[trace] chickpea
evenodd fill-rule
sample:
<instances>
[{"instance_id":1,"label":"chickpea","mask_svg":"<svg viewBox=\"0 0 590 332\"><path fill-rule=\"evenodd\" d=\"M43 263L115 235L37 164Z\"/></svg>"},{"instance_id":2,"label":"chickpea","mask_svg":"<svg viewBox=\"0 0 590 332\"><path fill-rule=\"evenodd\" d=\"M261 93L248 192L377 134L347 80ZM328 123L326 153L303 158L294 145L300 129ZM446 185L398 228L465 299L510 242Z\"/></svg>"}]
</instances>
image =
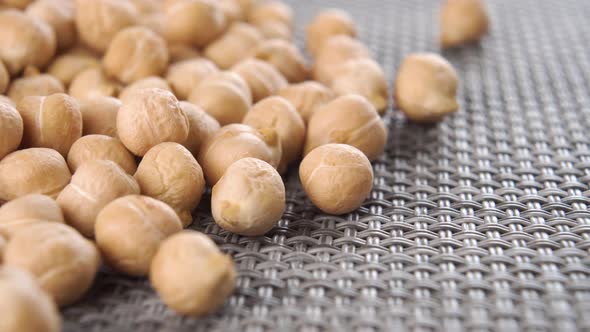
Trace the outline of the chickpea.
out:
<instances>
[{"instance_id":1,"label":"chickpea","mask_svg":"<svg viewBox=\"0 0 590 332\"><path fill-rule=\"evenodd\" d=\"M248 157L258 158L276 167L280 161L281 155L275 151L280 145L276 137L264 136L254 129L246 125L240 124L232 124L221 128L214 136L207 140L201 149L198 159L199 163L202 167L208 184L215 185L225 172L227 168L237 160Z\"/></svg>"},{"instance_id":2,"label":"chickpea","mask_svg":"<svg viewBox=\"0 0 590 332\"><path fill-rule=\"evenodd\" d=\"M338 35L328 39L318 51L313 69L313 75L314 79L328 86L330 86L332 80L342 65L346 62L350 60L370 58L369 50L360 42L347 35Z\"/></svg>"},{"instance_id":3,"label":"chickpea","mask_svg":"<svg viewBox=\"0 0 590 332\"><path fill-rule=\"evenodd\" d=\"M236 22L230 26L226 33L210 44L204 51L204 55L222 69L226 70L237 64L243 59L245 54L251 53L264 39L259 30L249 24L240 22ZM230 52L227 50L233 50Z\"/></svg>"},{"instance_id":4,"label":"chickpea","mask_svg":"<svg viewBox=\"0 0 590 332\"><path fill-rule=\"evenodd\" d=\"M355 23L348 13L339 9L328 9L319 13L306 28L306 34L307 48L310 53L315 56L326 41L332 37L339 35L346 35L350 37L355 38L357 34Z\"/></svg>"},{"instance_id":5,"label":"chickpea","mask_svg":"<svg viewBox=\"0 0 590 332\"><path fill-rule=\"evenodd\" d=\"M108 204L98 215L95 224L95 235L97 244L101 251L106 262L115 269L123 273L133 276L144 276L148 274L151 262L161 242L169 236L182 230L182 225L177 215L171 207L161 201L145 196L130 195L119 198Z\"/></svg>"},{"instance_id":6,"label":"chickpea","mask_svg":"<svg viewBox=\"0 0 590 332\"><path fill-rule=\"evenodd\" d=\"M3 318L0 322L0 331L37 332L41 331L46 332L58 332L62 330L62 324L59 312L53 300L41 289L37 283L29 273L13 267L4 266L0 268L0 309L3 314Z\"/></svg>"},{"instance_id":7,"label":"chickpea","mask_svg":"<svg viewBox=\"0 0 590 332\"><path fill-rule=\"evenodd\" d=\"M75 9L73 1L67 0L37 0L27 7L26 14L32 17L42 20L52 27L55 32L57 47L58 50L65 50L74 45L77 41L77 35L75 23Z\"/></svg>"},{"instance_id":8,"label":"chickpea","mask_svg":"<svg viewBox=\"0 0 590 332\"><path fill-rule=\"evenodd\" d=\"M103 135L89 135L80 138L73 144L67 157L67 162L69 167L72 172L76 172L79 167L89 161L96 160L107 160L112 161L129 174L134 174L137 168L137 165L134 157L117 138Z\"/></svg>"},{"instance_id":9,"label":"chickpea","mask_svg":"<svg viewBox=\"0 0 590 332\"><path fill-rule=\"evenodd\" d=\"M168 43L168 47L170 59L170 63L175 63L180 61L189 60L201 57L199 51L191 46L179 43Z\"/></svg>"},{"instance_id":10,"label":"chickpea","mask_svg":"<svg viewBox=\"0 0 590 332\"><path fill-rule=\"evenodd\" d=\"M387 139L387 130L383 122L375 109L364 97L356 95L346 95L337 98L330 102L318 108L309 122L306 141L304 150L305 156L319 146L330 143L339 143L348 144L357 148L363 152L369 160L375 160L384 150Z\"/></svg>"},{"instance_id":11,"label":"chickpea","mask_svg":"<svg viewBox=\"0 0 590 332\"><path fill-rule=\"evenodd\" d=\"M313 81L307 81L302 83L291 85L279 91L278 95L285 98L294 105L296 109L302 117L306 125L317 108L335 98L334 92L320 83Z\"/></svg>"},{"instance_id":12,"label":"chickpea","mask_svg":"<svg viewBox=\"0 0 590 332\"><path fill-rule=\"evenodd\" d=\"M164 3L164 11L165 15L164 22L164 36L169 42L173 42L189 44L199 47L203 47L207 45L223 33L225 26L225 20L223 11L217 1L205 0L166 0Z\"/></svg>"},{"instance_id":13,"label":"chickpea","mask_svg":"<svg viewBox=\"0 0 590 332\"><path fill-rule=\"evenodd\" d=\"M233 261L229 256L223 254L211 240L204 234L193 231L183 231L164 240L157 252L151 264L150 271L150 279L151 283L164 302L171 308L180 314L192 316L201 316L214 311L223 305L235 288L236 273ZM206 274L200 273L207 270Z\"/></svg>"},{"instance_id":14,"label":"chickpea","mask_svg":"<svg viewBox=\"0 0 590 332\"><path fill-rule=\"evenodd\" d=\"M247 59L242 61L232 68L232 70L241 76L246 82L250 88L253 101L257 102L265 98L275 94L280 90L284 88L288 85L287 81L277 69L268 63L255 59Z\"/></svg>"},{"instance_id":15,"label":"chickpea","mask_svg":"<svg viewBox=\"0 0 590 332\"><path fill-rule=\"evenodd\" d=\"M303 56L296 46L284 40L276 39L271 40L267 40L260 44L254 51L253 56L258 59L269 63L276 67L283 76L291 83L298 83L304 81L309 75L309 69L308 69Z\"/></svg>"},{"instance_id":16,"label":"chickpea","mask_svg":"<svg viewBox=\"0 0 590 332\"><path fill-rule=\"evenodd\" d=\"M69 86L73 79L81 72L92 67L99 67L100 63L98 58L94 54L87 50L82 48L75 48L55 58L48 68L47 73L61 81L64 86Z\"/></svg>"},{"instance_id":17,"label":"chickpea","mask_svg":"<svg viewBox=\"0 0 590 332\"><path fill-rule=\"evenodd\" d=\"M303 147L305 139L305 124L302 118L291 103L282 97L276 96L266 98L254 105L250 112L246 114L243 123L259 130L271 129L277 133L281 145L282 155L278 169L280 173L284 173L287 169L288 165L300 157Z\"/></svg>"},{"instance_id":18,"label":"chickpea","mask_svg":"<svg viewBox=\"0 0 590 332\"><path fill-rule=\"evenodd\" d=\"M190 94L199 84L206 77L218 72L217 66L212 62L203 58L194 59L177 62L169 66L165 76L167 81L170 85L177 98L181 100L187 100Z\"/></svg>"},{"instance_id":19,"label":"chickpea","mask_svg":"<svg viewBox=\"0 0 590 332\"><path fill-rule=\"evenodd\" d=\"M103 70L99 67L91 67L81 72L74 77L69 87L69 93L71 96L80 100L89 99L99 97L116 97L123 88L121 84L107 77Z\"/></svg>"},{"instance_id":20,"label":"chickpea","mask_svg":"<svg viewBox=\"0 0 590 332\"><path fill-rule=\"evenodd\" d=\"M16 10L5 10L0 12L0 46L0 59L4 64L9 73L13 76L18 75L26 66L32 66L40 68L44 68L50 61L53 57L56 51L56 39L55 34L49 25L39 19L28 16L21 12Z\"/></svg>"},{"instance_id":21,"label":"chickpea","mask_svg":"<svg viewBox=\"0 0 590 332\"><path fill-rule=\"evenodd\" d=\"M180 106L186 115L189 121L189 135L184 145L196 158L198 155L201 147L205 141L211 137L220 129L220 123L207 113L200 107L188 102L180 102Z\"/></svg>"},{"instance_id":22,"label":"chickpea","mask_svg":"<svg viewBox=\"0 0 590 332\"><path fill-rule=\"evenodd\" d=\"M143 156L149 149L158 144L164 142L171 142L184 143L188 137L189 129L189 122L187 117L182 110L177 99L171 92L156 88L154 89L143 89L138 91L123 101L123 104L118 112L117 119L117 131L120 139L127 149L138 156Z\"/></svg>"},{"instance_id":23,"label":"chickpea","mask_svg":"<svg viewBox=\"0 0 590 332\"><path fill-rule=\"evenodd\" d=\"M118 99L110 97L94 97L96 98L87 99L80 101L80 109L83 121L83 136L92 135L104 135L117 138L116 121L118 110L122 104Z\"/></svg>"},{"instance_id":24,"label":"chickpea","mask_svg":"<svg viewBox=\"0 0 590 332\"><path fill-rule=\"evenodd\" d=\"M259 28L260 30L266 38L277 38L290 40L293 27L293 10L287 5L278 1L269 1L253 7L248 16L248 22Z\"/></svg>"},{"instance_id":25,"label":"chickpea","mask_svg":"<svg viewBox=\"0 0 590 332\"><path fill-rule=\"evenodd\" d=\"M10 153L16 151L21 143L23 132L23 121L21 116L17 110L12 105L5 103L0 103L0 160Z\"/></svg>"},{"instance_id":26,"label":"chickpea","mask_svg":"<svg viewBox=\"0 0 590 332\"><path fill-rule=\"evenodd\" d=\"M166 80L160 77L156 76L151 76L139 80L132 83L127 86L120 92L119 97L122 100L127 98L131 95L135 93L140 90L148 88L156 88L172 92L172 88L171 87Z\"/></svg>"},{"instance_id":27,"label":"chickpea","mask_svg":"<svg viewBox=\"0 0 590 332\"><path fill-rule=\"evenodd\" d=\"M215 222L224 229L245 236L260 236L272 229L282 216L286 205L285 200L285 188L281 176L270 164L255 158L242 158L230 165L222 177L215 185L212 192L211 205L212 212Z\"/></svg>"},{"instance_id":28,"label":"chickpea","mask_svg":"<svg viewBox=\"0 0 590 332\"><path fill-rule=\"evenodd\" d=\"M61 209L54 199L48 196L39 194L30 194L12 200L0 207L0 234L9 239L20 230L36 223L43 222L49 222L66 223Z\"/></svg>"},{"instance_id":29,"label":"chickpea","mask_svg":"<svg viewBox=\"0 0 590 332\"><path fill-rule=\"evenodd\" d=\"M228 124L241 122L243 118L252 105L252 99L250 89L248 85L242 77L233 72L220 72L205 78L193 91L188 98L190 102L200 107L217 120L221 126Z\"/></svg>"},{"instance_id":30,"label":"chickpea","mask_svg":"<svg viewBox=\"0 0 590 332\"><path fill-rule=\"evenodd\" d=\"M442 47L447 48L456 47L466 43L479 41L487 32L489 28L489 20L485 8L484 2L480 0L445 0L442 6L440 14L440 21L441 31L440 40Z\"/></svg>"},{"instance_id":31,"label":"chickpea","mask_svg":"<svg viewBox=\"0 0 590 332\"><path fill-rule=\"evenodd\" d=\"M63 85L59 80L52 76L47 74L39 74L36 68L29 67L25 71L25 75L22 77L15 80L11 85L8 91L8 97L18 103L20 101L25 97L32 96L46 96L58 93L64 93L65 89Z\"/></svg>"},{"instance_id":32,"label":"chickpea","mask_svg":"<svg viewBox=\"0 0 590 332\"><path fill-rule=\"evenodd\" d=\"M76 0L76 14L75 19L78 35L81 41L97 52L104 53L117 33L127 27L133 26L138 23L138 13L133 3L127 0Z\"/></svg>"},{"instance_id":33,"label":"chickpea","mask_svg":"<svg viewBox=\"0 0 590 332\"><path fill-rule=\"evenodd\" d=\"M0 94L4 94L7 90L8 87L10 83L10 75L7 70L6 67L0 59Z\"/></svg>"},{"instance_id":34,"label":"chickpea","mask_svg":"<svg viewBox=\"0 0 590 332\"><path fill-rule=\"evenodd\" d=\"M303 160L300 166L299 175L304 189L312 203L325 213L338 215L351 212L359 208L372 189L373 181L373 173L370 162L362 152L354 147L343 144L325 144L311 151Z\"/></svg>"},{"instance_id":35,"label":"chickpea","mask_svg":"<svg viewBox=\"0 0 590 332\"><path fill-rule=\"evenodd\" d=\"M458 86L458 75L450 63L437 54L425 53L418 53L407 56L400 66L395 83L395 98L398 108L410 119L417 122L429 123L439 121L446 115L456 112L459 106L456 97Z\"/></svg>"}]
</instances>

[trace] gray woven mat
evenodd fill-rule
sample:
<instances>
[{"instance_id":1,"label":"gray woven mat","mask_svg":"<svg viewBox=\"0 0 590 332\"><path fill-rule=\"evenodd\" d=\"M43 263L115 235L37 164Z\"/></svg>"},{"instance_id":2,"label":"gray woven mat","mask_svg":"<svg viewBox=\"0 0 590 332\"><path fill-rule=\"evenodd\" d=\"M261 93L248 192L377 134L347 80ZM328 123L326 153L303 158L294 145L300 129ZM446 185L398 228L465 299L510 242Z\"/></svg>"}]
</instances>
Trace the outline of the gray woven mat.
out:
<instances>
[{"instance_id":1,"label":"gray woven mat","mask_svg":"<svg viewBox=\"0 0 590 332\"><path fill-rule=\"evenodd\" d=\"M204 319L189 319L176 316L161 303L145 279L132 279L104 272L83 302L65 310L66 331L319 331L323 330L352 331L579 331L590 330L590 220L588 184L590 180L590 0L488 0L493 30L482 45L444 53L461 75L461 112L434 127L422 127L407 123L397 111L389 116L391 138L385 155L375 163L375 190L360 210L344 217L322 215L307 201L298 182L296 168L292 169L288 180L288 208L278 227L263 238L246 238L224 232L213 224L205 201L193 228L207 232L236 262L240 276L235 294L221 312ZM397 66L405 54L416 51L438 51L436 40L438 0L347 0L337 1L291 0L300 22L307 22L322 7L337 6L352 12L361 29L361 35L392 80Z\"/></svg>"}]
</instances>

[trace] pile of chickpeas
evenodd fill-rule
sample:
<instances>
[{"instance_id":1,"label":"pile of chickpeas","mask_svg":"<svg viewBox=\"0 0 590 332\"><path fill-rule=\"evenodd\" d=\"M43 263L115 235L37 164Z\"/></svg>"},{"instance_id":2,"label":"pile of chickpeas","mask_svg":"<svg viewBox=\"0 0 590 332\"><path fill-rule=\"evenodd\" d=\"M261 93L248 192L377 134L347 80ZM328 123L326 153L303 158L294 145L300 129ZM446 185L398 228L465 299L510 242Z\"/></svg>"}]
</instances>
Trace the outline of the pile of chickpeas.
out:
<instances>
[{"instance_id":1,"label":"pile of chickpeas","mask_svg":"<svg viewBox=\"0 0 590 332\"><path fill-rule=\"evenodd\" d=\"M74 304L89 290L102 264L128 276L148 276L155 290L169 307L182 315L201 316L220 308L235 289L235 265L208 237L195 231L183 230L193 222L192 212L199 204L207 186L211 186L211 213L219 228L245 236L261 236L271 230L282 216L287 202L282 175L303 158L299 166L300 182L310 201L324 213L339 215L357 210L373 188L372 162L383 153L389 133L381 117L390 107L390 90L383 70L357 36L357 27L349 13L336 9L322 10L306 27L306 49L311 62L293 42L293 10L279 1L227 0L0 0L0 135L0 260L0 332L59 331L62 323L57 308ZM456 96L459 77L450 64L438 54L410 54L399 67L393 93L397 107L411 120L423 123L434 122L459 109ZM441 12L441 46L452 47L479 40L488 28L487 16L480 0L445 0Z\"/></svg>"}]
</instances>

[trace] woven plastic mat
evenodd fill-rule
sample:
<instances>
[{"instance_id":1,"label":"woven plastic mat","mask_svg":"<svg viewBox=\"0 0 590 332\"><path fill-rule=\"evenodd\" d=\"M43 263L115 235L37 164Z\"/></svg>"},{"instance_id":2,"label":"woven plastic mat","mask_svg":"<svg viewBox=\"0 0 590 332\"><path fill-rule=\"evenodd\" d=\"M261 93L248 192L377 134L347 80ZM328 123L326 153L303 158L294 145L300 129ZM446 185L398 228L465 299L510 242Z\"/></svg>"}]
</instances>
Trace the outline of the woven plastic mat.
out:
<instances>
[{"instance_id":1,"label":"woven plastic mat","mask_svg":"<svg viewBox=\"0 0 590 332\"><path fill-rule=\"evenodd\" d=\"M206 198L195 215L194 229L205 231L235 260L239 273L237 289L222 311L202 319L183 318L166 309L145 279L134 279L103 271L84 301L64 310L66 331L405 331L590 331L590 219L588 186L590 175L590 0L487 0L493 30L483 43L444 53L461 75L460 112L435 126L425 127L409 123L394 109L387 117L391 137L385 154L374 164L375 184L371 196L357 212L339 217L321 214L304 196L294 167L287 178L288 198L287 211L277 227L263 238L240 237L221 230L212 222ZM404 56L415 51L437 51L438 0L344 0L340 1L290 0L298 19L297 41L301 44L303 34L301 24L309 21L321 7L340 7L352 13L360 28L360 36L384 67L390 81Z\"/></svg>"}]
</instances>

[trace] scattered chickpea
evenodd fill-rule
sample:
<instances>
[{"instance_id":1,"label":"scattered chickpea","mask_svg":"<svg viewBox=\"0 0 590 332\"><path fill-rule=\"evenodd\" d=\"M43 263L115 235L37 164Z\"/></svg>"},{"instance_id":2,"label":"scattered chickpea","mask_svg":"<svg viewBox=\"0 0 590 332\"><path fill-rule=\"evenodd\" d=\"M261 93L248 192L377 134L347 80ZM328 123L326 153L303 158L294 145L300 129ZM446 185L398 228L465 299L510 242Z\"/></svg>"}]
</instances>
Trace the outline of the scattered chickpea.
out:
<instances>
[{"instance_id":1,"label":"scattered chickpea","mask_svg":"<svg viewBox=\"0 0 590 332\"><path fill-rule=\"evenodd\" d=\"M80 109L83 121L83 136L92 135L106 135L112 137L117 137L116 121L118 110L122 104L120 100L112 97L94 97L96 98L86 99L80 101Z\"/></svg>"},{"instance_id":2,"label":"scattered chickpea","mask_svg":"<svg viewBox=\"0 0 590 332\"><path fill-rule=\"evenodd\" d=\"M69 167L72 172L76 172L79 167L88 161L97 160L108 160L114 162L126 172L132 175L137 169L137 165L134 157L117 138L104 135L89 135L80 138L73 144L67 156L67 162Z\"/></svg>"},{"instance_id":3,"label":"scattered chickpea","mask_svg":"<svg viewBox=\"0 0 590 332\"><path fill-rule=\"evenodd\" d=\"M369 160L375 160L384 150L387 139L387 129L374 107L364 97L357 95L343 95L319 107L310 120L308 126L306 142L304 150L304 154L306 155L319 146L330 143L337 143L348 144L357 148L363 152Z\"/></svg>"},{"instance_id":4,"label":"scattered chickpea","mask_svg":"<svg viewBox=\"0 0 590 332\"><path fill-rule=\"evenodd\" d=\"M148 274L151 262L161 242L169 236L182 230L182 225L177 215L171 207L161 201L145 196L132 195L119 198L108 204L97 216L95 227L96 242L106 262L115 269L123 273L133 276L144 276Z\"/></svg>"},{"instance_id":5,"label":"scattered chickpea","mask_svg":"<svg viewBox=\"0 0 590 332\"><path fill-rule=\"evenodd\" d=\"M121 84L109 78L100 67L90 67L77 74L72 80L68 91L71 96L80 100L101 97L116 97L123 88Z\"/></svg>"},{"instance_id":6,"label":"scattered chickpea","mask_svg":"<svg viewBox=\"0 0 590 332\"><path fill-rule=\"evenodd\" d=\"M153 88L139 90L124 101L118 112L117 119L117 131L120 139L127 149L138 156L142 156L152 147L163 142L171 142L184 143L188 137L189 129L189 124L188 119L180 107L179 103L175 96L170 92L165 90Z\"/></svg>"},{"instance_id":7,"label":"scattered chickpea","mask_svg":"<svg viewBox=\"0 0 590 332\"><path fill-rule=\"evenodd\" d=\"M357 34L355 25L352 19L348 13L339 9L328 9L319 13L306 28L306 36L307 48L310 53L315 56L325 42L332 37L339 35L346 35L355 38Z\"/></svg>"},{"instance_id":8,"label":"scattered chickpea","mask_svg":"<svg viewBox=\"0 0 590 332\"><path fill-rule=\"evenodd\" d=\"M14 106L6 103L0 103L0 161L8 154L17 150L21 142L23 135L23 121L21 116Z\"/></svg>"},{"instance_id":9,"label":"scattered chickpea","mask_svg":"<svg viewBox=\"0 0 590 332\"><path fill-rule=\"evenodd\" d=\"M55 58L48 68L47 73L61 81L64 86L68 87L74 78L81 72L92 67L100 67L100 60L91 52L82 48L75 48Z\"/></svg>"},{"instance_id":10,"label":"scattered chickpea","mask_svg":"<svg viewBox=\"0 0 590 332\"><path fill-rule=\"evenodd\" d=\"M230 26L228 30L218 39L208 45L204 52L205 56L216 64L220 68L225 70L230 68L238 63L243 59L245 54L251 53L264 39L259 30L255 27L249 24L240 22L236 22ZM228 50L232 50L230 53Z\"/></svg>"},{"instance_id":11,"label":"scattered chickpea","mask_svg":"<svg viewBox=\"0 0 590 332\"><path fill-rule=\"evenodd\" d=\"M320 83L313 81L307 81L302 83L291 85L279 91L278 95L283 97L293 104L303 119L305 123L307 123L317 108L335 98L335 95L333 91Z\"/></svg>"},{"instance_id":12,"label":"scattered chickpea","mask_svg":"<svg viewBox=\"0 0 590 332\"><path fill-rule=\"evenodd\" d=\"M291 83L298 83L304 81L309 75L309 70L306 65L304 57L294 44L280 39L273 39L262 42L254 51L253 56L258 59L269 63L276 67L283 76Z\"/></svg>"},{"instance_id":13,"label":"scattered chickpea","mask_svg":"<svg viewBox=\"0 0 590 332\"><path fill-rule=\"evenodd\" d=\"M62 331L62 321L58 310L53 300L41 289L37 283L29 273L16 268L5 266L0 266L0 309L4 317L0 323L0 330L9 332L13 331L24 332L58 332Z\"/></svg>"},{"instance_id":14,"label":"scattered chickpea","mask_svg":"<svg viewBox=\"0 0 590 332\"><path fill-rule=\"evenodd\" d=\"M164 11L165 15L164 22L164 36L170 42L190 44L199 47L203 47L207 45L223 33L225 26L225 19L223 11L217 1L199 0L168 0L164 2Z\"/></svg>"},{"instance_id":15,"label":"scattered chickpea","mask_svg":"<svg viewBox=\"0 0 590 332\"><path fill-rule=\"evenodd\" d=\"M341 66L348 61L356 59L370 58L369 52L365 45L353 38L347 35L338 35L328 39L318 51L317 54L313 69L313 76L315 80L328 86L330 86L332 80Z\"/></svg>"},{"instance_id":16,"label":"scattered chickpea","mask_svg":"<svg viewBox=\"0 0 590 332\"><path fill-rule=\"evenodd\" d=\"M218 121L198 106L195 105L188 102L180 102L181 108L186 115L189 121L189 135L184 145L196 158L198 155L201 147L205 141L211 137L220 129L220 125Z\"/></svg>"},{"instance_id":17,"label":"scattered chickpea","mask_svg":"<svg viewBox=\"0 0 590 332\"><path fill-rule=\"evenodd\" d=\"M286 87L288 83L281 73L273 66L263 61L255 59L247 59L242 61L232 68L232 70L241 76L246 82L250 88L253 101L257 102L265 98L275 94L280 90Z\"/></svg>"},{"instance_id":18,"label":"scattered chickpea","mask_svg":"<svg viewBox=\"0 0 590 332\"><path fill-rule=\"evenodd\" d=\"M7 90L8 87L10 83L10 75L8 72L6 67L0 59L0 94L4 94Z\"/></svg>"},{"instance_id":19,"label":"scattered chickpea","mask_svg":"<svg viewBox=\"0 0 590 332\"><path fill-rule=\"evenodd\" d=\"M25 75L22 77L14 80L8 90L8 97L18 103L25 97L32 96L46 96L58 93L64 93L65 89L62 83L56 78L48 74L40 74L36 68L28 67L25 71Z\"/></svg>"},{"instance_id":20,"label":"scattered chickpea","mask_svg":"<svg viewBox=\"0 0 590 332\"><path fill-rule=\"evenodd\" d=\"M221 126L233 123L240 123L252 105L252 100L250 88L244 79L234 72L219 72L205 78L192 92L189 97L188 101L200 107L217 120Z\"/></svg>"},{"instance_id":21,"label":"scattered chickpea","mask_svg":"<svg viewBox=\"0 0 590 332\"><path fill-rule=\"evenodd\" d=\"M293 26L293 10L287 5L278 1L269 1L253 6L253 7L248 16L248 22L259 28L260 30L266 38L277 38L290 40L291 38Z\"/></svg>"},{"instance_id":22,"label":"scattered chickpea","mask_svg":"<svg viewBox=\"0 0 590 332\"><path fill-rule=\"evenodd\" d=\"M170 59L170 63L175 63L181 61L193 59L201 57L200 52L192 46L180 43L168 43L168 47Z\"/></svg>"},{"instance_id":23,"label":"scattered chickpea","mask_svg":"<svg viewBox=\"0 0 590 332\"><path fill-rule=\"evenodd\" d=\"M9 239L20 230L29 226L41 222L49 222L66 223L61 209L55 200L49 196L38 194L30 194L15 199L8 202L0 207L0 234Z\"/></svg>"},{"instance_id":24,"label":"scattered chickpea","mask_svg":"<svg viewBox=\"0 0 590 332\"><path fill-rule=\"evenodd\" d=\"M52 27L55 32L57 47L58 50L65 50L74 45L77 41L77 35L75 23L75 11L74 2L69 0L38 0L30 4L26 9L26 14L41 20L45 22Z\"/></svg>"},{"instance_id":25,"label":"scattered chickpea","mask_svg":"<svg viewBox=\"0 0 590 332\"><path fill-rule=\"evenodd\" d=\"M285 188L281 176L272 166L264 161L254 158L242 158L230 165L220 179L214 186L212 191L211 206L212 214L216 223L224 229L245 236L261 236L273 228L282 216L286 205L285 198Z\"/></svg>"},{"instance_id":26,"label":"scattered chickpea","mask_svg":"<svg viewBox=\"0 0 590 332\"><path fill-rule=\"evenodd\" d=\"M395 83L395 98L398 108L410 119L417 122L429 123L439 121L446 115L456 112L459 106L456 97L458 86L458 76L451 64L439 55L430 53L416 53L406 57L400 66Z\"/></svg>"},{"instance_id":27,"label":"scattered chickpea","mask_svg":"<svg viewBox=\"0 0 590 332\"><path fill-rule=\"evenodd\" d=\"M190 94L199 84L206 77L219 71L217 67L213 62L204 58L198 58L177 62L171 65L170 65L165 75L165 78L172 88L172 90L178 99L183 100L187 100Z\"/></svg>"},{"instance_id":28,"label":"scattered chickpea","mask_svg":"<svg viewBox=\"0 0 590 332\"><path fill-rule=\"evenodd\" d=\"M325 213L337 215L348 213L360 207L372 189L373 181L373 171L369 161L363 152L351 146L343 144L327 144L312 150L303 160L299 169L299 174L303 188L312 203Z\"/></svg>"},{"instance_id":29,"label":"scattered chickpea","mask_svg":"<svg viewBox=\"0 0 590 332\"><path fill-rule=\"evenodd\" d=\"M484 2L480 0L444 0L440 14L440 20L441 34L440 39L441 45L445 48L449 48L459 46L466 43L479 41L487 32L489 28L489 20L485 8Z\"/></svg>"},{"instance_id":30,"label":"scattered chickpea","mask_svg":"<svg viewBox=\"0 0 590 332\"><path fill-rule=\"evenodd\" d=\"M233 261L229 256L223 254L217 247L206 235L193 231L185 231L171 236L161 244L151 264L150 271L150 281L163 301L171 308L182 315L195 316L202 316L214 311L224 304L235 288L236 273ZM208 271L205 275L202 271Z\"/></svg>"},{"instance_id":31,"label":"scattered chickpea","mask_svg":"<svg viewBox=\"0 0 590 332\"><path fill-rule=\"evenodd\" d=\"M156 88L172 92L172 88L165 79L157 76L150 76L145 78L138 80L128 85L120 92L119 97L122 100L127 98L131 95L140 90L148 88Z\"/></svg>"}]
</instances>

